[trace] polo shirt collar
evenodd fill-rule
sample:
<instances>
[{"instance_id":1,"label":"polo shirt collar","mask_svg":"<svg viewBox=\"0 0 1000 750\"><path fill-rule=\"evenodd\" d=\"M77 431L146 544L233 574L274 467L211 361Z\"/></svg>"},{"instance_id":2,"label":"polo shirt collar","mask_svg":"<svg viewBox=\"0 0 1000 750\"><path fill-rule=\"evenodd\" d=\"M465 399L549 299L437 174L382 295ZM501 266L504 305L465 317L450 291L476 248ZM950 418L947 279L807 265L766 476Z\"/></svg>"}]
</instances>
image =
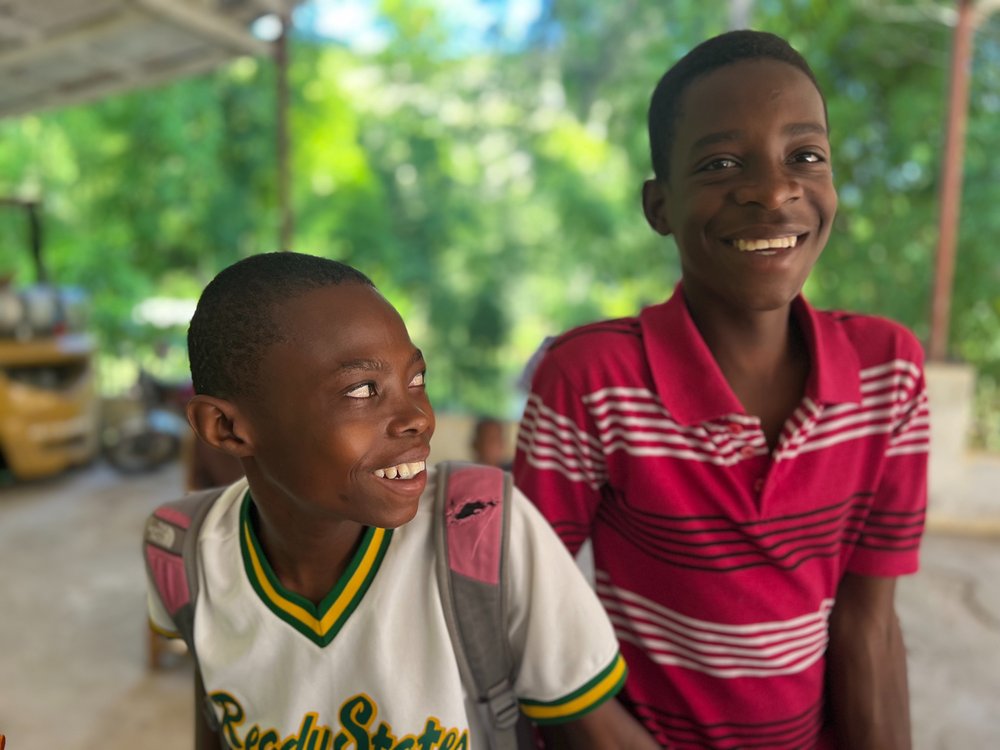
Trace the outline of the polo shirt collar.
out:
<instances>
[{"instance_id":1,"label":"polo shirt collar","mask_svg":"<svg viewBox=\"0 0 1000 750\"><path fill-rule=\"evenodd\" d=\"M730 387L689 313L679 283L668 301L644 309L639 316L646 356L657 393L665 407L680 424L691 425L733 414L745 414L745 410ZM801 326L811 358L810 372L806 386L806 396L819 404L860 402L860 366L856 351L839 324L831 315L816 312L801 295L792 302L792 310Z\"/></svg>"}]
</instances>

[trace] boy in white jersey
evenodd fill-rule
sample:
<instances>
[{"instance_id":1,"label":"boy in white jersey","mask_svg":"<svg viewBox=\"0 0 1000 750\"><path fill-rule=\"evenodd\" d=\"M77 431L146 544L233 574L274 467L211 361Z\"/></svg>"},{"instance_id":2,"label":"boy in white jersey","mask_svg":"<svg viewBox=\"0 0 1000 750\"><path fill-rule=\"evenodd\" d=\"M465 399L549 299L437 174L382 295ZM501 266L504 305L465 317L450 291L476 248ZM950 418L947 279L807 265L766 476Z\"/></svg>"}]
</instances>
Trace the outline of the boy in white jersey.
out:
<instances>
[{"instance_id":1,"label":"boy in white jersey","mask_svg":"<svg viewBox=\"0 0 1000 750\"><path fill-rule=\"evenodd\" d=\"M195 395L188 407L188 420L203 441L240 459L247 477L226 489L212 507L198 535L199 591L195 610L196 748L382 748L386 750L487 747L486 730L465 694L434 576L433 472L424 471L435 419L424 389L424 361L397 312L359 271L335 261L287 252L252 256L222 271L205 289L187 334ZM551 747L653 748L657 745L613 699L626 676L617 641L595 598L540 515L516 492L512 496L506 632L517 666L513 684L523 712L538 721ZM155 592L149 597L153 626L169 632L177 629Z\"/></svg>"}]
</instances>

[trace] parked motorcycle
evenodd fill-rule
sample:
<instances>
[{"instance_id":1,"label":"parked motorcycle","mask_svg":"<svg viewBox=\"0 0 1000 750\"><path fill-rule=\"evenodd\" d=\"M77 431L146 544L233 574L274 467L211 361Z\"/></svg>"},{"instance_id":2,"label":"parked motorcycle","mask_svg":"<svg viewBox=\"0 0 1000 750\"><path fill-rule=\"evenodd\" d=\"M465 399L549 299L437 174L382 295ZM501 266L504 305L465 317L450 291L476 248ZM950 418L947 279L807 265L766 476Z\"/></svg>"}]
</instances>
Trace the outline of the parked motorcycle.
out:
<instances>
[{"instance_id":1,"label":"parked motorcycle","mask_svg":"<svg viewBox=\"0 0 1000 750\"><path fill-rule=\"evenodd\" d=\"M170 383L157 379L144 369L140 369L136 386L141 410L125 417L119 422L108 426L103 433L103 455L110 464L122 473L133 474L151 471L180 456L182 443L190 429L184 414L185 406L193 392L190 382Z\"/></svg>"}]
</instances>

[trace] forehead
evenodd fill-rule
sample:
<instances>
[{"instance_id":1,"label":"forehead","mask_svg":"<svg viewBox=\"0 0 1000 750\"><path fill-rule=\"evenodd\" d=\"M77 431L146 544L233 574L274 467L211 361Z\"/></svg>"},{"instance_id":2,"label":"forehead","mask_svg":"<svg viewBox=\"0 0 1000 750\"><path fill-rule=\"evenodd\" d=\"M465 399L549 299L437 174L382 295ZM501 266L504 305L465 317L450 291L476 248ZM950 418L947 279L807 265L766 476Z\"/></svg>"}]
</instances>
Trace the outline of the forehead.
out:
<instances>
[{"instance_id":1,"label":"forehead","mask_svg":"<svg viewBox=\"0 0 1000 750\"><path fill-rule=\"evenodd\" d=\"M822 96L813 82L805 73L789 63L770 59L755 59L741 61L720 67L693 80L682 94L676 124L675 147L685 149L708 134L752 129L779 130L791 123L817 123L826 128L826 116Z\"/></svg>"},{"instance_id":2,"label":"forehead","mask_svg":"<svg viewBox=\"0 0 1000 750\"><path fill-rule=\"evenodd\" d=\"M364 284L348 282L309 290L282 303L275 314L275 320L288 344L287 348L306 351L315 350L338 352L338 356L348 356L355 352L369 354L390 343L409 342L409 337L404 323L396 310L378 291Z\"/></svg>"}]
</instances>

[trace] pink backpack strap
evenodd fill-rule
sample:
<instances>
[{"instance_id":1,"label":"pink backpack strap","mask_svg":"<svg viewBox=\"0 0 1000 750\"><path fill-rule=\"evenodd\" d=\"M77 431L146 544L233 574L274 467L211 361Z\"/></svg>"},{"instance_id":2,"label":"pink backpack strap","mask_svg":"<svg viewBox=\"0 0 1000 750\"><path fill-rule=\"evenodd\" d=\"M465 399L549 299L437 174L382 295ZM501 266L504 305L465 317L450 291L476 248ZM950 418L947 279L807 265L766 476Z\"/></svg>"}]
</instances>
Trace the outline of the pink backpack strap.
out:
<instances>
[{"instance_id":1,"label":"pink backpack strap","mask_svg":"<svg viewBox=\"0 0 1000 750\"><path fill-rule=\"evenodd\" d=\"M194 622L194 605L197 599L198 584L197 571L197 538L204 519L212 506L225 488L214 488L190 494L160 506L147 518L143 540L143 553L151 585L190 649L194 653L193 626Z\"/></svg>"},{"instance_id":2,"label":"pink backpack strap","mask_svg":"<svg viewBox=\"0 0 1000 750\"><path fill-rule=\"evenodd\" d=\"M512 485L512 477L498 468L459 462L442 462L437 465L436 522L437 575L443 609L463 681L489 731L489 750L516 750L535 747L532 731L520 709L513 685L516 668L508 640L505 599L507 547Z\"/></svg>"},{"instance_id":3,"label":"pink backpack strap","mask_svg":"<svg viewBox=\"0 0 1000 750\"><path fill-rule=\"evenodd\" d=\"M447 541L448 559L451 571L491 586L499 586L501 571L505 492L505 475L494 467L471 465L451 467L445 482L444 516Z\"/></svg>"}]
</instances>

